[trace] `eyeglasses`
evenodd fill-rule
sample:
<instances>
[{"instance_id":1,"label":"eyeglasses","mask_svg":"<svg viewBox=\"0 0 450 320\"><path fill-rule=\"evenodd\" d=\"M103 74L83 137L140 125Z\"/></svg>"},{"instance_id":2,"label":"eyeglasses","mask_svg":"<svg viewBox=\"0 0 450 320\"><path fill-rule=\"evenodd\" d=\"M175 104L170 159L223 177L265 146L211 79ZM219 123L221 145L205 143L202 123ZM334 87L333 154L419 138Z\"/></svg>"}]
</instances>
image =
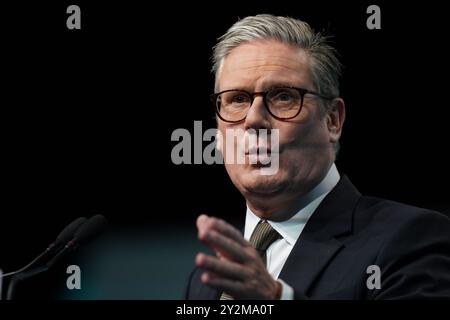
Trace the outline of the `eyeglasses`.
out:
<instances>
[{"instance_id":1,"label":"eyeglasses","mask_svg":"<svg viewBox=\"0 0 450 320\"><path fill-rule=\"evenodd\" d=\"M216 113L220 119L226 122L234 123L242 121L246 118L248 111L253 103L255 96L262 95L264 104L270 115L279 120L286 120L294 118L299 114L302 108L305 94L311 94L326 100L331 100L335 98L322 95L316 92L301 88L291 87L275 87L266 91L250 93L244 90L227 90L211 95L211 98L215 106Z\"/></svg>"}]
</instances>

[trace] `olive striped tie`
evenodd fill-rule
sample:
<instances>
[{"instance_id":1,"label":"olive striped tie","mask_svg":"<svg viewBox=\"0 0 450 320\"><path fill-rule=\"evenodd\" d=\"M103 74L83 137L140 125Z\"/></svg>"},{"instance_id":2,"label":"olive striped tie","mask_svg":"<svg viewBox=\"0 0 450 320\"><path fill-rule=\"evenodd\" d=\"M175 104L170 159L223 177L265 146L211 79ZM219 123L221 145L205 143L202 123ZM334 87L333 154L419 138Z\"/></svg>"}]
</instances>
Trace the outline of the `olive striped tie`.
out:
<instances>
[{"instance_id":1,"label":"olive striped tie","mask_svg":"<svg viewBox=\"0 0 450 320\"><path fill-rule=\"evenodd\" d=\"M260 220L260 221L255 228L251 236L249 241L254 248L258 251L265 265L266 263L266 250L273 242L281 237L279 233L275 230L272 227L266 220ZM231 296L224 291L221 295L220 300L234 300Z\"/></svg>"}]
</instances>

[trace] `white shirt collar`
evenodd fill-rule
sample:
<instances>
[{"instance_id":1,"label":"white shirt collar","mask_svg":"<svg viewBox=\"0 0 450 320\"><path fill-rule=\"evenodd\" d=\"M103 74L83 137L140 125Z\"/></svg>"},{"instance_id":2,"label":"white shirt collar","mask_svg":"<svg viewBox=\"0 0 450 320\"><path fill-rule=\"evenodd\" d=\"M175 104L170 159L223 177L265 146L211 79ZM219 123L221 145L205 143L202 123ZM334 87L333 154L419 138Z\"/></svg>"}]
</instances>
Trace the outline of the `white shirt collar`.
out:
<instances>
[{"instance_id":1,"label":"white shirt collar","mask_svg":"<svg viewBox=\"0 0 450 320\"><path fill-rule=\"evenodd\" d=\"M324 179L314 188L311 191L299 198L296 204L297 212L290 218L284 221L268 221L275 230L291 245L292 245L296 242L308 220L313 213L328 193L333 189L340 179L340 176L334 163L333 163ZM244 236L248 241L254 229L261 219L247 207Z\"/></svg>"}]
</instances>

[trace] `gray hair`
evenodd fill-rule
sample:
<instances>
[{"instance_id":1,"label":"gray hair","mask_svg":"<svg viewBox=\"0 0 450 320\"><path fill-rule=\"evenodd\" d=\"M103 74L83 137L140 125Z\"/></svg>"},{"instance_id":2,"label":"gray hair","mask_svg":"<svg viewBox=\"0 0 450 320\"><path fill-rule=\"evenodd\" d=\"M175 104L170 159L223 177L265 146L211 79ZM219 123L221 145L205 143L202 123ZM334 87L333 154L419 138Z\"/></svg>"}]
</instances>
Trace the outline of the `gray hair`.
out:
<instances>
[{"instance_id":1,"label":"gray hair","mask_svg":"<svg viewBox=\"0 0 450 320\"><path fill-rule=\"evenodd\" d=\"M249 16L237 22L232 26L228 30L224 35L219 38L216 46L214 47L212 72L215 74L215 86L218 91L218 78L224 58L235 48L245 42L256 40L274 40L303 49L310 56L310 73L314 88L316 91L325 96L339 97L339 80L342 70L342 65L337 56L337 51L329 43L329 38L313 30L308 23L293 18L263 14L254 16ZM340 144L338 140L334 147L336 157L340 148ZM323 103L324 111L329 104Z\"/></svg>"},{"instance_id":2,"label":"gray hair","mask_svg":"<svg viewBox=\"0 0 450 320\"><path fill-rule=\"evenodd\" d=\"M337 52L332 46L328 44L328 38L319 33L316 33L306 22L288 17L276 16L265 14L247 17L237 22L222 36L218 39L219 41L214 48L212 72L216 75L216 90L218 83L218 77L224 58L235 48L244 42L255 40L266 40L273 39L302 49L308 54L311 59L310 71L315 90L324 95L335 97L339 96L339 78L341 74L342 66L337 57Z\"/></svg>"}]
</instances>

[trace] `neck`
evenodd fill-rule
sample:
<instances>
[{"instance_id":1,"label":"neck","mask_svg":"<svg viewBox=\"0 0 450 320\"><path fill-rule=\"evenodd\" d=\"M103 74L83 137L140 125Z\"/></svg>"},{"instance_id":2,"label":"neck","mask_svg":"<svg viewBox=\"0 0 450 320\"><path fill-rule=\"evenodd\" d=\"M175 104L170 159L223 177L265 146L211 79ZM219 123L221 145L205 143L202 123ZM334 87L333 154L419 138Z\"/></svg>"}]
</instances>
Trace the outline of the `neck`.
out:
<instances>
[{"instance_id":1,"label":"neck","mask_svg":"<svg viewBox=\"0 0 450 320\"><path fill-rule=\"evenodd\" d=\"M307 185L303 185L294 192L281 192L278 194L261 196L261 195L247 197L247 206L253 213L262 219L267 219L277 221L282 221L290 219L294 215L318 197L330 191L336 185L340 178L334 163L333 163L327 172L313 180Z\"/></svg>"},{"instance_id":2,"label":"neck","mask_svg":"<svg viewBox=\"0 0 450 320\"><path fill-rule=\"evenodd\" d=\"M280 212L288 213L294 211L295 200L302 195L292 194L288 197L285 195L281 196L275 195L267 195L263 197L258 196L252 197L252 196L247 198L247 205L253 213L262 219L274 220L275 217L281 218L289 218L284 215L281 217Z\"/></svg>"}]
</instances>

